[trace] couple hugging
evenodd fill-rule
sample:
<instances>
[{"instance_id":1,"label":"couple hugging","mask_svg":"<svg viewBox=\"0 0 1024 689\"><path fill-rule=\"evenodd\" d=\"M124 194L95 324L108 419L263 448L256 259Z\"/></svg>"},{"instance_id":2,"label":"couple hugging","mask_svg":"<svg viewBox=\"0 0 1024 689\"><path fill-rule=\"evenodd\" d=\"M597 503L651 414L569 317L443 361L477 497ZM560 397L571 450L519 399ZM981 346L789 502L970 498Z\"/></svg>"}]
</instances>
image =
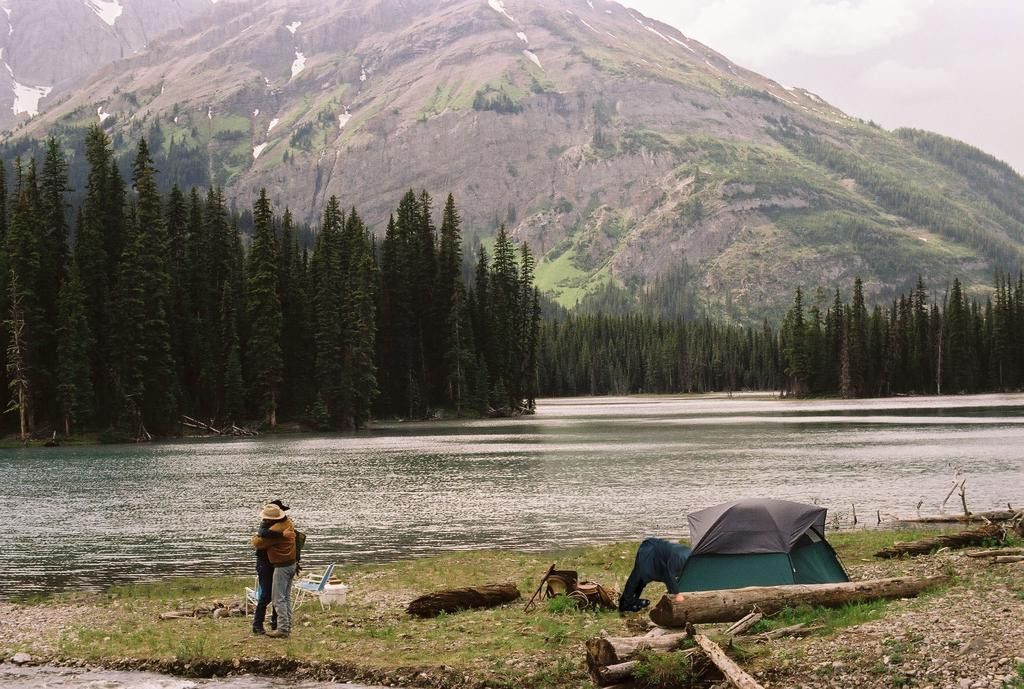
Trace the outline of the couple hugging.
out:
<instances>
[{"instance_id":1,"label":"couple hugging","mask_svg":"<svg viewBox=\"0 0 1024 689\"><path fill-rule=\"evenodd\" d=\"M251 539L252 546L256 548L259 596L253 619L253 633L273 638L287 638L290 634L292 623L292 611L291 594L292 582L297 572L299 559L305 535L297 531L293 523L284 513L290 509L279 500L275 500L266 504L259 514L261 522L258 532ZM267 609L272 602L274 610L271 619L271 631L265 631L264 626Z\"/></svg>"}]
</instances>

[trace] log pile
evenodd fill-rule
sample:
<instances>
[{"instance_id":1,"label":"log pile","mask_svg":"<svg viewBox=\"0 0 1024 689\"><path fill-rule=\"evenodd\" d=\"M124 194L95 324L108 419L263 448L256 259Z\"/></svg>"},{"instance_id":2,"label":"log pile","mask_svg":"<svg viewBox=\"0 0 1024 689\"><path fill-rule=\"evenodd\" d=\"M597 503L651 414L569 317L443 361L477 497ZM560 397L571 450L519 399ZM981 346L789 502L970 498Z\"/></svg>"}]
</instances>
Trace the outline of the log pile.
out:
<instances>
[{"instance_id":1,"label":"log pile","mask_svg":"<svg viewBox=\"0 0 1024 689\"><path fill-rule=\"evenodd\" d=\"M697 632L693 624L699 622L736 622L725 631L726 648L731 648L734 639L748 633L761 619L787 608L803 605L836 607L852 602L911 597L929 588L948 582L948 577L938 576L920 579L896 578L833 584L749 587L664 596L649 615L658 626L641 637L601 637L590 639L586 645L588 671L595 686L624 689L631 686L638 668L646 656L672 654L689 657L694 677L716 670L735 689L760 689L761 685L726 654L725 650L706 635ZM745 637L756 642L809 634L824 627L799 624Z\"/></svg>"},{"instance_id":2,"label":"log pile","mask_svg":"<svg viewBox=\"0 0 1024 689\"><path fill-rule=\"evenodd\" d=\"M881 550L875 553L875 557L885 559L903 556L927 555L941 548L960 548L981 545L991 541L1005 541L1005 531L1004 526L997 524L988 524L984 526L955 533L928 537L911 542L897 543L890 547Z\"/></svg>"},{"instance_id":3,"label":"log pile","mask_svg":"<svg viewBox=\"0 0 1024 689\"><path fill-rule=\"evenodd\" d=\"M960 515L943 515L920 517L913 519L899 520L905 524L948 524L982 522L988 522L992 523L1010 521L1022 513L1017 510L1007 509Z\"/></svg>"},{"instance_id":4,"label":"log pile","mask_svg":"<svg viewBox=\"0 0 1024 689\"><path fill-rule=\"evenodd\" d=\"M669 633L658 627L643 637L601 637L587 641L587 663L592 682L598 687L614 688L630 686L641 657L649 654L662 655L673 653L678 657L690 659L691 671L695 677L706 675L714 668L737 689L760 689L760 685L727 656L724 650L709 638L690 627L685 632Z\"/></svg>"},{"instance_id":5,"label":"log pile","mask_svg":"<svg viewBox=\"0 0 1024 689\"><path fill-rule=\"evenodd\" d=\"M486 586L449 589L426 594L412 601L406 610L409 614L424 618L434 617L443 613L453 613L461 610L496 607L520 599L520 592L514 584L491 584Z\"/></svg>"},{"instance_id":6,"label":"log pile","mask_svg":"<svg viewBox=\"0 0 1024 689\"><path fill-rule=\"evenodd\" d=\"M731 622L741 619L755 607L767 616L788 608L802 605L832 607L838 607L850 603L874 600L913 597L925 590L949 582L948 576L936 576L921 579L907 578L893 578L829 584L766 586L686 593L675 596L664 596L650 613L651 620L662 627L683 628L688 624L724 622Z\"/></svg>"}]
</instances>

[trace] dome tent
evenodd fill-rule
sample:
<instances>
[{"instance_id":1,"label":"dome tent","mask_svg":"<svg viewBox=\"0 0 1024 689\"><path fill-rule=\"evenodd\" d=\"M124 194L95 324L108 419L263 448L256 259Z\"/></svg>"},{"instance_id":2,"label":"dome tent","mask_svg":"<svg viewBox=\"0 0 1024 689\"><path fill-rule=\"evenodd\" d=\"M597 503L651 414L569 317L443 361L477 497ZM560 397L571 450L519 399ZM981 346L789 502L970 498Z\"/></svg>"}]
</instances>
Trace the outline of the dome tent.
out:
<instances>
[{"instance_id":1,"label":"dome tent","mask_svg":"<svg viewBox=\"0 0 1024 689\"><path fill-rule=\"evenodd\" d=\"M679 581L679 590L696 591L766 585L833 583L850 581L834 550L824 538L826 508L783 500L759 498L740 500L715 506L688 515L692 547L692 553L686 563Z\"/></svg>"}]
</instances>

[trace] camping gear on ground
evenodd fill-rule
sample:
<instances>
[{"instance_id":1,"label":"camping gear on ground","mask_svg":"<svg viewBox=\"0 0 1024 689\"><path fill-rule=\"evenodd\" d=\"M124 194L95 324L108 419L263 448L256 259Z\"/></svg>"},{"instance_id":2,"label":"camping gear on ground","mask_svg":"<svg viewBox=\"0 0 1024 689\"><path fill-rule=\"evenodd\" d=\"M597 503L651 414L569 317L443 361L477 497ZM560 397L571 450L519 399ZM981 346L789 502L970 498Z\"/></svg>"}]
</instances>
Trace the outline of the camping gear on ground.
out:
<instances>
[{"instance_id":1,"label":"camping gear on ground","mask_svg":"<svg viewBox=\"0 0 1024 689\"><path fill-rule=\"evenodd\" d=\"M825 539L826 508L778 499L757 498L736 500L692 513L688 516L692 548L677 584L677 591L701 591L760 586L839 583L850 581L834 550Z\"/></svg>"},{"instance_id":2,"label":"camping gear on ground","mask_svg":"<svg viewBox=\"0 0 1024 689\"><path fill-rule=\"evenodd\" d=\"M493 608L519 599L521 595L515 584L491 584L485 586L443 590L423 595L412 601L406 609L409 614L424 618L434 617L442 613L453 613L461 610L483 608Z\"/></svg>"},{"instance_id":3,"label":"camping gear on ground","mask_svg":"<svg viewBox=\"0 0 1024 689\"><path fill-rule=\"evenodd\" d=\"M323 596L336 564L331 563L325 570L323 574L319 576L312 574L307 575L305 578L296 580L293 584L294 594L294 600L293 607L298 608L307 596L313 595L317 597L323 610L326 606Z\"/></svg>"},{"instance_id":4,"label":"camping gear on ground","mask_svg":"<svg viewBox=\"0 0 1024 689\"><path fill-rule=\"evenodd\" d=\"M537 599L543 594L544 598L549 599L562 595L572 599L580 609L614 608L614 591L610 591L596 582L579 581L577 570L556 570L556 564L552 564L541 580L539 585L523 610L528 611L535 607Z\"/></svg>"},{"instance_id":5,"label":"camping gear on ground","mask_svg":"<svg viewBox=\"0 0 1024 689\"><path fill-rule=\"evenodd\" d=\"M678 593L678 582L690 553L690 549L683 545L656 538L648 538L643 541L638 549L633 568L620 596L618 607L620 612L635 612L650 606L650 600L640 598L645 587L652 582L662 582L671 594Z\"/></svg>"}]
</instances>

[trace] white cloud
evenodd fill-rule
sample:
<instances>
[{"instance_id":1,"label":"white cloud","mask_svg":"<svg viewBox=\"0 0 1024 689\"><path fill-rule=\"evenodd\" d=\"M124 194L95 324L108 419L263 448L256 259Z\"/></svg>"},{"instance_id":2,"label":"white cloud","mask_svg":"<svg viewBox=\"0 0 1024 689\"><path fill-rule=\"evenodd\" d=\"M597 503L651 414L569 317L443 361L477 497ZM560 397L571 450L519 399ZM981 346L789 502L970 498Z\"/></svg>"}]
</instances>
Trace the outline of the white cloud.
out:
<instances>
[{"instance_id":1,"label":"white cloud","mask_svg":"<svg viewBox=\"0 0 1024 689\"><path fill-rule=\"evenodd\" d=\"M911 98L943 93L949 90L949 84L953 81L950 75L944 69L925 67L917 67L906 65L893 59L885 59L864 71L860 79L865 86L900 97Z\"/></svg>"},{"instance_id":2,"label":"white cloud","mask_svg":"<svg viewBox=\"0 0 1024 689\"><path fill-rule=\"evenodd\" d=\"M934 0L767 0L627 0L628 4L646 14L673 24L687 35L700 41L740 63L756 69L797 54L807 56L830 56L855 54L884 45L918 29L924 11L933 4Z\"/></svg>"}]
</instances>

